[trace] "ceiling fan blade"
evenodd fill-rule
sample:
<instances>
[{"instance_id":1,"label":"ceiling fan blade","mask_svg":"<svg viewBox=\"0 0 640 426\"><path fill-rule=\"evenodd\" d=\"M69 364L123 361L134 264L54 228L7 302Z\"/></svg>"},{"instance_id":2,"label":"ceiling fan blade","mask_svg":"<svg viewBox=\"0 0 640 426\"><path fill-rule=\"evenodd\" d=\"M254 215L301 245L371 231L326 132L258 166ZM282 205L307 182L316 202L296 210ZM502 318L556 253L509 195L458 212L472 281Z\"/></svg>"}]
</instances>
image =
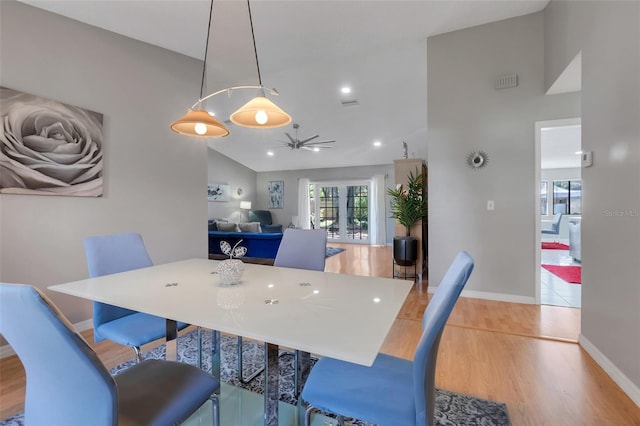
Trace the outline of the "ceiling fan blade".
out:
<instances>
[{"instance_id":1,"label":"ceiling fan blade","mask_svg":"<svg viewBox=\"0 0 640 426\"><path fill-rule=\"evenodd\" d=\"M295 144L296 142L295 140L289 133L285 132L285 134L289 139L291 142L291 143Z\"/></svg>"},{"instance_id":2,"label":"ceiling fan blade","mask_svg":"<svg viewBox=\"0 0 640 426\"><path fill-rule=\"evenodd\" d=\"M333 140L328 140L324 141L320 141L308 143L304 144L306 145L314 145L323 144L334 143L337 141Z\"/></svg>"},{"instance_id":3,"label":"ceiling fan blade","mask_svg":"<svg viewBox=\"0 0 640 426\"><path fill-rule=\"evenodd\" d=\"M294 145L292 143L281 141L276 141L279 145L274 146L274 148L289 148L294 149Z\"/></svg>"},{"instance_id":4,"label":"ceiling fan blade","mask_svg":"<svg viewBox=\"0 0 640 426\"><path fill-rule=\"evenodd\" d=\"M303 144L308 142L319 137L319 135L317 134L315 135L310 137L299 142Z\"/></svg>"},{"instance_id":5,"label":"ceiling fan blade","mask_svg":"<svg viewBox=\"0 0 640 426\"><path fill-rule=\"evenodd\" d=\"M303 146L300 148L312 151L318 151L322 149L334 148L331 146Z\"/></svg>"}]
</instances>

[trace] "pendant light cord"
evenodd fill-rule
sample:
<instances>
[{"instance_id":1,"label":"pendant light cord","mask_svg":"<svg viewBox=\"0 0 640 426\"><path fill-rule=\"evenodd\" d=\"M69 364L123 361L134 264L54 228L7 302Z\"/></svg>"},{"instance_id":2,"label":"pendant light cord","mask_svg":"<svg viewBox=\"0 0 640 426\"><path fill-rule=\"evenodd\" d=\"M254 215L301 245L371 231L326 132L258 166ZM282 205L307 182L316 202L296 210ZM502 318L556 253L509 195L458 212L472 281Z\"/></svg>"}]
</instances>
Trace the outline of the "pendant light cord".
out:
<instances>
[{"instance_id":1,"label":"pendant light cord","mask_svg":"<svg viewBox=\"0 0 640 426\"><path fill-rule=\"evenodd\" d=\"M204 85L206 74L206 67L208 52L210 32L211 28L212 18L213 0L211 0L209 18L208 26L207 31L207 37L205 47L202 75L200 93L200 99L202 99L204 90Z\"/></svg>"},{"instance_id":2,"label":"pendant light cord","mask_svg":"<svg viewBox=\"0 0 640 426\"><path fill-rule=\"evenodd\" d=\"M248 9L249 13L249 17L251 29L252 38L253 40L254 52L256 63L258 75L259 82L259 86L263 87L262 86L261 76L258 58L256 44L253 25L252 18L250 3L250 0L247 0Z\"/></svg>"}]
</instances>

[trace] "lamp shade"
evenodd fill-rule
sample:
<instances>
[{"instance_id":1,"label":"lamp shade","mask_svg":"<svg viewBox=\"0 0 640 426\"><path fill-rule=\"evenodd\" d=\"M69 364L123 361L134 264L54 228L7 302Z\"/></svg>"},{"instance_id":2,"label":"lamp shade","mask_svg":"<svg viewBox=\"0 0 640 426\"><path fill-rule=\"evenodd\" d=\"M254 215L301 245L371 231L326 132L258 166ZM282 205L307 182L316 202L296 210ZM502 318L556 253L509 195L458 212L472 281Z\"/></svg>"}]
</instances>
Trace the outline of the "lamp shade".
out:
<instances>
[{"instance_id":1,"label":"lamp shade","mask_svg":"<svg viewBox=\"0 0 640 426\"><path fill-rule=\"evenodd\" d=\"M245 127L258 128L272 128L281 127L289 124L292 120L290 116L267 98L259 95L248 102L232 114L231 113L230 119L234 124Z\"/></svg>"},{"instance_id":2,"label":"lamp shade","mask_svg":"<svg viewBox=\"0 0 640 426\"><path fill-rule=\"evenodd\" d=\"M241 201L240 203L240 207L241 209L250 210L252 205L251 201Z\"/></svg>"},{"instance_id":3,"label":"lamp shade","mask_svg":"<svg viewBox=\"0 0 640 426\"><path fill-rule=\"evenodd\" d=\"M171 129L178 133L190 136L206 138L215 138L227 136L229 133L228 129L214 117L210 115L207 111L201 110L195 110L189 109L186 115L175 121L171 125Z\"/></svg>"}]
</instances>

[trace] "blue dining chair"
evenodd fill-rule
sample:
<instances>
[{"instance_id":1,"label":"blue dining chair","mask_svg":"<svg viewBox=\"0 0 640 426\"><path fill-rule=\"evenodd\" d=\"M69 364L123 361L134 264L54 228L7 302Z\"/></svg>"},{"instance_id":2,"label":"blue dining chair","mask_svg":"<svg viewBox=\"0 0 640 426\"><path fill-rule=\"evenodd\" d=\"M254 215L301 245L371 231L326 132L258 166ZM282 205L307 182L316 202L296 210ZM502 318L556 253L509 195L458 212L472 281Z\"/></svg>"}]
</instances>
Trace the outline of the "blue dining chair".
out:
<instances>
[{"instance_id":1,"label":"blue dining chair","mask_svg":"<svg viewBox=\"0 0 640 426\"><path fill-rule=\"evenodd\" d=\"M106 339L122 345L132 347L136 355L138 362L142 360L141 346L166 336L166 320L160 317L143 313L128 309L94 301L93 308L94 342L99 342ZM91 278L152 266L153 264L148 254L141 235L137 233L122 233L110 235L85 237L84 244L89 274ZM188 324L178 322L178 330L184 329ZM202 350L199 340L198 342L198 351ZM202 358L199 354L198 363Z\"/></svg>"},{"instance_id":2,"label":"blue dining chair","mask_svg":"<svg viewBox=\"0 0 640 426\"><path fill-rule=\"evenodd\" d=\"M305 230L301 229L287 228L284 233L274 261L274 266L319 271L324 271L326 256L327 235L325 229ZM247 378L244 378L243 369L243 365L242 336L238 336L238 379L245 384L250 382L262 372L265 368L259 368ZM295 350L295 360L294 362L296 366L294 378L296 393L296 397L299 389L300 364L299 366L301 353Z\"/></svg>"},{"instance_id":3,"label":"blue dining chair","mask_svg":"<svg viewBox=\"0 0 640 426\"><path fill-rule=\"evenodd\" d=\"M274 261L274 266L300 269L320 271L324 271L325 266L327 238L326 230L322 229L317 229L311 230L288 228L284 233Z\"/></svg>"},{"instance_id":4,"label":"blue dining chair","mask_svg":"<svg viewBox=\"0 0 640 426\"><path fill-rule=\"evenodd\" d=\"M435 374L438 348L445 324L457 300L473 269L474 261L466 252L461 252L456 257L440 283L435 294L428 304L423 316L422 325L423 331L412 361L379 353L371 367L363 366L326 357L319 360L312 369L302 391L302 397L309 405L305 417L305 424L309 425L312 409L319 409L339 415L341 423L343 417L351 417L384 426L389 425L415 426L433 425L435 398Z\"/></svg>"},{"instance_id":5,"label":"blue dining chair","mask_svg":"<svg viewBox=\"0 0 640 426\"><path fill-rule=\"evenodd\" d=\"M97 355L81 335L74 331L72 326L47 297L34 287L25 285L0 283L0 332L16 352L26 371L25 425L87 425L98 426L135 425L174 425L184 421L211 398L213 406L213 423L219 425L218 393L220 388L220 382L205 371L191 365L170 361L150 359L135 365L112 377Z\"/></svg>"}]
</instances>

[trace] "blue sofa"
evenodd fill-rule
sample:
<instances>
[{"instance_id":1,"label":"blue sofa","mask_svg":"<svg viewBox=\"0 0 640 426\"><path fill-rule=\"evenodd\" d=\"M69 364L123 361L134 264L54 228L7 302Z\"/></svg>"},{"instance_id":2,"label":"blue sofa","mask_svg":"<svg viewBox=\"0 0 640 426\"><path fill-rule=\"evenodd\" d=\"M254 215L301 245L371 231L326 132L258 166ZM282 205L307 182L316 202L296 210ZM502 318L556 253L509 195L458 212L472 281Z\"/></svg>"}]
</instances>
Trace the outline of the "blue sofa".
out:
<instances>
[{"instance_id":1,"label":"blue sofa","mask_svg":"<svg viewBox=\"0 0 640 426\"><path fill-rule=\"evenodd\" d=\"M257 258L275 259L283 234L279 233L238 232L212 231L208 231L208 236L209 254L220 255L224 255L220 248L220 242L224 240L228 242L233 247L242 238L241 246L247 247L247 253L244 257Z\"/></svg>"},{"instance_id":2,"label":"blue sofa","mask_svg":"<svg viewBox=\"0 0 640 426\"><path fill-rule=\"evenodd\" d=\"M226 229L219 230L216 223L225 222L225 219L215 220L208 220L209 246L209 255L216 257L223 255L220 246L220 241L227 241L233 247L238 241L242 239L240 246L247 247L247 254L243 257L247 258L268 259L275 259L283 234L283 229L282 225L273 225L270 211L266 210L256 210L249 212L250 223L246 223L247 227L242 229L244 232L235 232L244 224L231 224L234 230ZM254 223L258 221L261 232L246 232L247 231L254 231L251 223L258 224Z\"/></svg>"},{"instance_id":3,"label":"blue sofa","mask_svg":"<svg viewBox=\"0 0 640 426\"><path fill-rule=\"evenodd\" d=\"M283 226L274 224L272 220L271 212L267 210L253 210L249 212L249 222L259 222L262 230L262 232L276 232L283 233Z\"/></svg>"}]
</instances>

